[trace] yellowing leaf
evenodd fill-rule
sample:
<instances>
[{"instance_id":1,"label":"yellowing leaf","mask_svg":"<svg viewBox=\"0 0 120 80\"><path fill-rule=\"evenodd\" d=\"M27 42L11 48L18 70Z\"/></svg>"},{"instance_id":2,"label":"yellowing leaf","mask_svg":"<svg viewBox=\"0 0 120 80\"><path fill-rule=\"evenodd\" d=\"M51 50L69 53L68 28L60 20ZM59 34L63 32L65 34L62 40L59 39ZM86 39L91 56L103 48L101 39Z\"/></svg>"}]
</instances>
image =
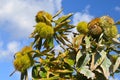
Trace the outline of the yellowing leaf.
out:
<instances>
[{"instance_id":1,"label":"yellowing leaf","mask_svg":"<svg viewBox=\"0 0 120 80\"><path fill-rule=\"evenodd\" d=\"M77 52L78 48L79 49L81 42L82 44L83 37L86 35L82 34L80 35L79 35L73 39L73 46Z\"/></svg>"},{"instance_id":2,"label":"yellowing leaf","mask_svg":"<svg viewBox=\"0 0 120 80\"><path fill-rule=\"evenodd\" d=\"M59 30L61 31L61 29L63 26L67 26L70 21L71 20L67 20L65 21L60 23L54 27L54 30L55 32ZM64 28L67 30L68 30L68 28Z\"/></svg>"},{"instance_id":3,"label":"yellowing leaf","mask_svg":"<svg viewBox=\"0 0 120 80\"><path fill-rule=\"evenodd\" d=\"M60 54L59 55L60 58L63 58L67 56L69 52L67 49L66 51Z\"/></svg>"}]
</instances>

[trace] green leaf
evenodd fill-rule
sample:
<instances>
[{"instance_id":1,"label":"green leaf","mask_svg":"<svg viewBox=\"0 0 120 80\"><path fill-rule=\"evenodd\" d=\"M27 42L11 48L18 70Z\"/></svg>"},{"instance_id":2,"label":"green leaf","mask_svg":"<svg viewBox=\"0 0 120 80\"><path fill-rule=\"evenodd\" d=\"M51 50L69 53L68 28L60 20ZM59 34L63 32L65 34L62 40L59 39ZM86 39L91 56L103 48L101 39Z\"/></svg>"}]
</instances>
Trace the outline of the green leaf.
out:
<instances>
[{"instance_id":1,"label":"green leaf","mask_svg":"<svg viewBox=\"0 0 120 80\"><path fill-rule=\"evenodd\" d=\"M66 58L64 58L65 63L70 64L68 65L73 66L74 64L74 60Z\"/></svg>"},{"instance_id":2,"label":"green leaf","mask_svg":"<svg viewBox=\"0 0 120 80\"><path fill-rule=\"evenodd\" d=\"M83 62L82 66L84 66L88 64L90 60L90 54L86 54L86 56Z\"/></svg>"},{"instance_id":3,"label":"green leaf","mask_svg":"<svg viewBox=\"0 0 120 80\"><path fill-rule=\"evenodd\" d=\"M49 47L53 47L54 45L53 38L54 37L50 38L48 42L49 46Z\"/></svg>"},{"instance_id":4,"label":"green leaf","mask_svg":"<svg viewBox=\"0 0 120 80\"><path fill-rule=\"evenodd\" d=\"M118 68L120 65L120 57L118 57L116 61L114 66L113 67L113 72L115 72Z\"/></svg>"},{"instance_id":5,"label":"green leaf","mask_svg":"<svg viewBox=\"0 0 120 80\"><path fill-rule=\"evenodd\" d=\"M79 59L77 63L76 62L76 67L80 68L81 66L82 68L82 65L86 56L87 55L82 55Z\"/></svg>"},{"instance_id":6,"label":"green leaf","mask_svg":"<svg viewBox=\"0 0 120 80\"><path fill-rule=\"evenodd\" d=\"M42 66L38 65L35 65L32 69L32 78L36 79L40 79L41 78L40 67Z\"/></svg>"},{"instance_id":7,"label":"green leaf","mask_svg":"<svg viewBox=\"0 0 120 80\"><path fill-rule=\"evenodd\" d=\"M51 68L47 65L43 67L45 68L44 69L47 71L51 70L49 69ZM47 64L51 62L49 60L45 61L48 63L45 64ZM50 62L47 62L48 61Z\"/></svg>"},{"instance_id":8,"label":"green leaf","mask_svg":"<svg viewBox=\"0 0 120 80\"><path fill-rule=\"evenodd\" d=\"M54 22L57 24L58 24L66 20L72 16L74 14L70 13L67 15L65 15L59 18L57 18L59 19Z\"/></svg>"},{"instance_id":9,"label":"green leaf","mask_svg":"<svg viewBox=\"0 0 120 80\"><path fill-rule=\"evenodd\" d=\"M92 78L90 79L94 79L95 78L95 74L90 70L89 71L89 67L87 66L83 66L79 68L78 71L89 79Z\"/></svg>"},{"instance_id":10,"label":"green leaf","mask_svg":"<svg viewBox=\"0 0 120 80\"><path fill-rule=\"evenodd\" d=\"M110 60L106 57L100 66L101 66L102 69L105 77L108 79L109 75L110 77L110 73L109 69L111 65L112 64Z\"/></svg>"},{"instance_id":11,"label":"green leaf","mask_svg":"<svg viewBox=\"0 0 120 80\"><path fill-rule=\"evenodd\" d=\"M95 57L94 61L95 59L94 63L95 63L93 70L97 68L103 61L106 57L107 51L106 53L103 49L100 53L96 53L94 59Z\"/></svg>"},{"instance_id":12,"label":"green leaf","mask_svg":"<svg viewBox=\"0 0 120 80\"><path fill-rule=\"evenodd\" d=\"M87 51L91 51L89 49L91 45L90 38L91 37L86 36L85 39L86 47Z\"/></svg>"},{"instance_id":13,"label":"green leaf","mask_svg":"<svg viewBox=\"0 0 120 80\"><path fill-rule=\"evenodd\" d=\"M40 77L45 78L46 78L47 72L43 71L40 71L39 73Z\"/></svg>"},{"instance_id":14,"label":"green leaf","mask_svg":"<svg viewBox=\"0 0 120 80\"><path fill-rule=\"evenodd\" d=\"M44 47L48 49L53 47L54 45L53 41L53 37L46 39L44 43L43 42Z\"/></svg>"},{"instance_id":15,"label":"green leaf","mask_svg":"<svg viewBox=\"0 0 120 80\"><path fill-rule=\"evenodd\" d=\"M77 63L77 67L80 67L85 66L89 63L90 59L90 54L85 54L87 55L84 55L79 59Z\"/></svg>"}]
</instances>

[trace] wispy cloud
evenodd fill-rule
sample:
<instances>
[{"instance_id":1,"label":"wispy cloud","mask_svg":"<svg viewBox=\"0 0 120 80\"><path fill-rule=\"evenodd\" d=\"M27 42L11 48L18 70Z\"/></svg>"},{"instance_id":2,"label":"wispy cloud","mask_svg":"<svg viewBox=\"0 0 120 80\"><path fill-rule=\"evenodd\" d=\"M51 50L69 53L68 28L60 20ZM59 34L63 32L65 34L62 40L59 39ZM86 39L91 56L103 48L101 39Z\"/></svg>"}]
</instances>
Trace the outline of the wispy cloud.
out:
<instances>
[{"instance_id":1,"label":"wispy cloud","mask_svg":"<svg viewBox=\"0 0 120 80\"><path fill-rule=\"evenodd\" d=\"M89 11L90 5L87 5L85 8L85 10L84 8L82 12L76 12L74 16L73 17L73 23L75 26L78 22L83 21L89 22L90 20L94 18L94 16L89 14Z\"/></svg>"},{"instance_id":2,"label":"wispy cloud","mask_svg":"<svg viewBox=\"0 0 120 80\"><path fill-rule=\"evenodd\" d=\"M11 59L13 57L14 53L18 51L20 48L20 43L15 41L13 41L9 42L5 47L4 44L1 40L0 42L0 59L5 59L3 58L9 59L7 58Z\"/></svg>"},{"instance_id":3,"label":"wispy cloud","mask_svg":"<svg viewBox=\"0 0 120 80\"><path fill-rule=\"evenodd\" d=\"M94 16L89 15L91 14L78 12L76 13L75 14L73 18L73 23L76 25L78 22L83 21L89 22L93 17Z\"/></svg>"},{"instance_id":4,"label":"wispy cloud","mask_svg":"<svg viewBox=\"0 0 120 80\"><path fill-rule=\"evenodd\" d=\"M0 25L3 25L1 26L0 27L4 29L4 32L2 33L7 32L11 35L11 37L15 39L20 38L20 39L25 37L29 37L28 36L31 32L33 29L32 25L33 27L35 24L35 18L34 20L36 13L40 10L44 10L52 14L56 14L54 13L59 10L61 7L61 1L63 0L44 0L40 1L36 0L8 0L10 1L6 0L1 0L0 5L0 23L1 21Z\"/></svg>"},{"instance_id":5,"label":"wispy cloud","mask_svg":"<svg viewBox=\"0 0 120 80\"><path fill-rule=\"evenodd\" d=\"M116 6L115 9L116 11L120 12L120 6Z\"/></svg>"}]
</instances>

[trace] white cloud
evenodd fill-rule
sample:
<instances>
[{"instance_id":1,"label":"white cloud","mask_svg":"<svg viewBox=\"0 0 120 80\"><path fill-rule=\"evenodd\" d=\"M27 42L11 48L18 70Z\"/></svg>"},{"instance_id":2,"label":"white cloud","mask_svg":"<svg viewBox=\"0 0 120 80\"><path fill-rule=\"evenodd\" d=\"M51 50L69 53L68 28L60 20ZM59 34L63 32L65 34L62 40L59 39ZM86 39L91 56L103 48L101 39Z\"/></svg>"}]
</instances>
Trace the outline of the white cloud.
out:
<instances>
[{"instance_id":1,"label":"white cloud","mask_svg":"<svg viewBox=\"0 0 120 80\"><path fill-rule=\"evenodd\" d=\"M116 6L115 9L116 11L120 12L120 6Z\"/></svg>"},{"instance_id":2,"label":"white cloud","mask_svg":"<svg viewBox=\"0 0 120 80\"><path fill-rule=\"evenodd\" d=\"M75 26L78 22L83 21L89 22L90 20L94 18L94 16L90 15L89 12L90 5L87 5L85 8L85 10L84 8L82 12L76 12L73 17L73 23Z\"/></svg>"},{"instance_id":3,"label":"white cloud","mask_svg":"<svg viewBox=\"0 0 120 80\"><path fill-rule=\"evenodd\" d=\"M0 26L2 28L4 28L4 32L8 32L11 36L9 37L12 37L14 39L20 38L19 39L23 38L28 37L31 32L32 32L33 28L32 26L36 25L35 24L35 16L38 11L43 10L44 10L51 13L51 14L55 14L55 12L59 10L61 7L61 1L63 0L39 0L41 1L37 0L1 0L0 5L0 22L3 22L1 23L0 24L0 25L4 24L4 26Z\"/></svg>"},{"instance_id":4,"label":"white cloud","mask_svg":"<svg viewBox=\"0 0 120 80\"><path fill-rule=\"evenodd\" d=\"M75 26L78 22L83 21L89 22L93 17L92 15L91 17L91 15L87 13L82 13L78 12L74 14L76 15L73 16L73 23Z\"/></svg>"},{"instance_id":5,"label":"white cloud","mask_svg":"<svg viewBox=\"0 0 120 80\"><path fill-rule=\"evenodd\" d=\"M8 58L6 59L10 58L9 59L13 57L14 53L18 51L20 47L20 43L15 41L13 41L9 42L5 47L4 44L1 40L0 45L0 59Z\"/></svg>"}]
</instances>

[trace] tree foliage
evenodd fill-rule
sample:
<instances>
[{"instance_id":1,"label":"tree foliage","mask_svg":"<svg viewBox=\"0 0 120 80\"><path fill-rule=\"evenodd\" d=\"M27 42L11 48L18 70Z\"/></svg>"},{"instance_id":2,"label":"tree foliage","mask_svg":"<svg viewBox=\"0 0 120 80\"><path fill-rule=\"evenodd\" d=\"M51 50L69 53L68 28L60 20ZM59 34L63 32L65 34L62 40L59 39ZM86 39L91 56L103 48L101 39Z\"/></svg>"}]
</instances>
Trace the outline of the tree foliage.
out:
<instances>
[{"instance_id":1,"label":"tree foliage","mask_svg":"<svg viewBox=\"0 0 120 80\"><path fill-rule=\"evenodd\" d=\"M14 65L15 69L21 73L21 80L26 79L27 79L27 71L31 66L32 70L32 79L35 80L70 80L108 80L110 76L114 76L114 74L120 72L120 43L119 39L120 35L118 34L118 30L116 26L120 24L119 20L116 24L112 18L108 16L104 16L96 18L90 21L89 23L85 22L79 22L77 26L71 24L70 21L71 23L70 17L74 14L70 13L66 15L60 16L59 15L62 11L63 10L59 10L54 16L44 11L42 11L38 12L35 18L36 22L36 25L34 26L34 30L29 37L34 39L34 41L29 45L31 46L26 46L20 51L19 51L15 54ZM70 34L75 35L72 37L72 41L70 41L68 37ZM72 32L73 28L77 29L78 32ZM55 49L56 46L60 46L60 50L59 48Z\"/></svg>"}]
</instances>

